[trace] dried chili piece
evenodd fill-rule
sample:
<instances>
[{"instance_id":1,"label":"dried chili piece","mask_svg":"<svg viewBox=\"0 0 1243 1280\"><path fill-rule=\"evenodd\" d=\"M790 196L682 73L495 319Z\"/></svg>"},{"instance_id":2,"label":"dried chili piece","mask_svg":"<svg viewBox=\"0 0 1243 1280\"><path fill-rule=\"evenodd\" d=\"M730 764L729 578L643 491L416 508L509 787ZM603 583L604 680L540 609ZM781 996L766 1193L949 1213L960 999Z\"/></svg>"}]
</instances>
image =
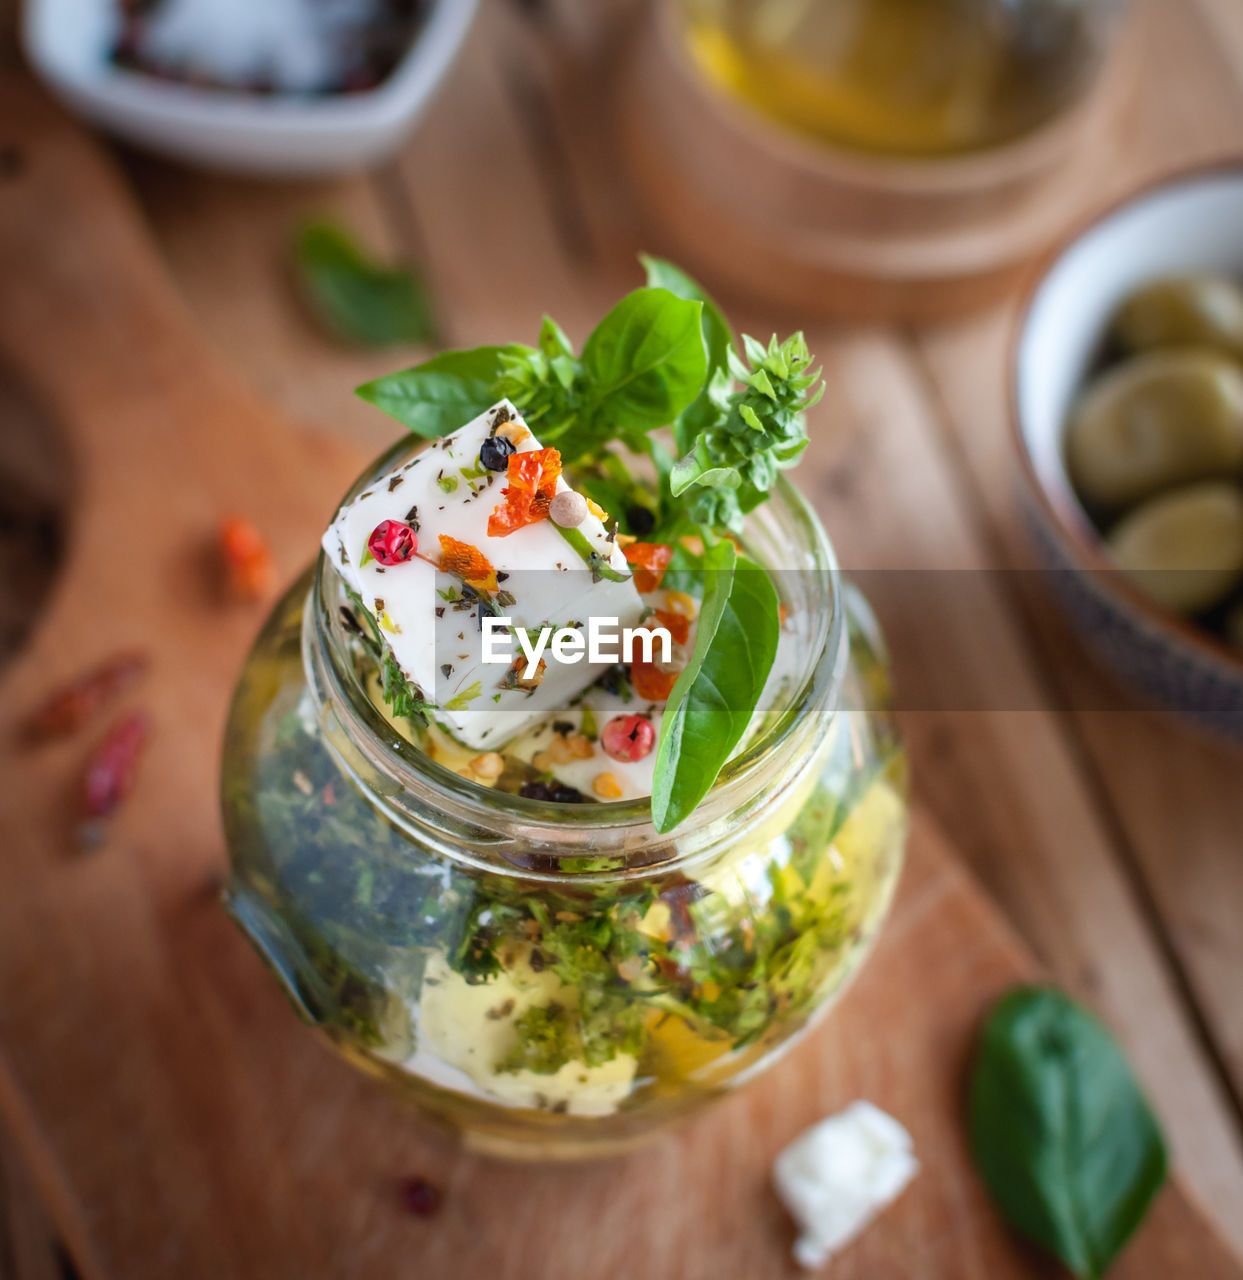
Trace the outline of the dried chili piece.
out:
<instances>
[{"instance_id":1,"label":"dried chili piece","mask_svg":"<svg viewBox=\"0 0 1243 1280\"><path fill-rule=\"evenodd\" d=\"M498 584L494 567L478 548L446 535L439 535L441 550L441 567L443 571L459 577L474 589L485 591L495 591Z\"/></svg>"},{"instance_id":2,"label":"dried chili piece","mask_svg":"<svg viewBox=\"0 0 1243 1280\"><path fill-rule=\"evenodd\" d=\"M561 458L558 449L547 448L510 454L508 459L506 487L502 490L503 500L494 510L489 518L487 531L490 536L499 537L506 536L517 529L546 518L561 474Z\"/></svg>"},{"instance_id":3,"label":"dried chili piece","mask_svg":"<svg viewBox=\"0 0 1243 1280\"><path fill-rule=\"evenodd\" d=\"M669 631L672 642L678 645L684 645L689 641L690 618L683 614L659 609L653 614L657 624L664 627Z\"/></svg>"},{"instance_id":4,"label":"dried chili piece","mask_svg":"<svg viewBox=\"0 0 1243 1280\"><path fill-rule=\"evenodd\" d=\"M27 718L21 727L21 735L27 742L38 743L69 735L83 726L101 710L145 674L150 664L148 655L138 652L123 652L113 656L83 674L53 690Z\"/></svg>"},{"instance_id":5,"label":"dried chili piece","mask_svg":"<svg viewBox=\"0 0 1243 1280\"><path fill-rule=\"evenodd\" d=\"M676 674L664 672L653 663L636 662L631 665L630 672L631 683L637 695L647 701L667 701L677 678Z\"/></svg>"},{"instance_id":6,"label":"dried chili piece","mask_svg":"<svg viewBox=\"0 0 1243 1280\"><path fill-rule=\"evenodd\" d=\"M113 725L90 757L84 779L83 796L85 814L89 818L103 818L112 815L130 791L136 776L138 762L150 732L150 719L144 712L135 712L124 717Z\"/></svg>"},{"instance_id":7,"label":"dried chili piece","mask_svg":"<svg viewBox=\"0 0 1243 1280\"><path fill-rule=\"evenodd\" d=\"M623 548L626 561L632 566L635 589L641 594L649 593L658 589L673 556L673 548L666 544L635 542Z\"/></svg>"},{"instance_id":8,"label":"dried chili piece","mask_svg":"<svg viewBox=\"0 0 1243 1280\"><path fill-rule=\"evenodd\" d=\"M225 568L227 589L232 596L245 600L260 599L269 593L275 581L275 565L267 544L253 524L241 517L232 517L222 522L218 531L218 541Z\"/></svg>"}]
</instances>

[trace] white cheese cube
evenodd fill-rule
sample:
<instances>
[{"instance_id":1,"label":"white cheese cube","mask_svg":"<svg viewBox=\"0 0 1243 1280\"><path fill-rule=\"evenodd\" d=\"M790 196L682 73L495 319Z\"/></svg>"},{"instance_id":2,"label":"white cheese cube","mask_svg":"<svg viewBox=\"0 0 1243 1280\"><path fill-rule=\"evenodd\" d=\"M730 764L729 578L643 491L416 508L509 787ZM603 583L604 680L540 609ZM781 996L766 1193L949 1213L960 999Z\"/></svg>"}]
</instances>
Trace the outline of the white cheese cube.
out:
<instances>
[{"instance_id":1,"label":"white cheese cube","mask_svg":"<svg viewBox=\"0 0 1243 1280\"><path fill-rule=\"evenodd\" d=\"M910 1135L897 1121L867 1101L856 1101L839 1113L824 1120L804 1132L778 1155L772 1172L777 1193L798 1224L800 1233L793 1250L795 1260L807 1269L821 1267L831 1256L861 1232L883 1208L897 1198L919 1170Z\"/></svg>"},{"instance_id":2,"label":"white cheese cube","mask_svg":"<svg viewBox=\"0 0 1243 1280\"><path fill-rule=\"evenodd\" d=\"M515 444L520 453L542 447L508 401L501 402L382 477L337 513L323 538L324 551L376 619L403 674L438 708L432 715L463 745L478 750L499 746L591 684L610 664L546 660L542 681L533 688L515 687L505 665L483 662L481 603L457 578L439 569L441 534L477 548L497 572L499 582L490 611L528 629L586 623L590 617L617 618L621 628L638 626L643 607L623 555L598 517L589 513L577 531L612 570L628 575L624 581L593 580L592 571L556 525L546 518L498 538L487 534L488 519L503 499L507 473L486 470L479 463L480 448L498 422L510 421L526 433ZM419 557L386 567L366 555L371 532L386 519L417 525ZM522 653L515 641L510 647L516 657ZM570 487L560 478L558 493Z\"/></svg>"}]
</instances>

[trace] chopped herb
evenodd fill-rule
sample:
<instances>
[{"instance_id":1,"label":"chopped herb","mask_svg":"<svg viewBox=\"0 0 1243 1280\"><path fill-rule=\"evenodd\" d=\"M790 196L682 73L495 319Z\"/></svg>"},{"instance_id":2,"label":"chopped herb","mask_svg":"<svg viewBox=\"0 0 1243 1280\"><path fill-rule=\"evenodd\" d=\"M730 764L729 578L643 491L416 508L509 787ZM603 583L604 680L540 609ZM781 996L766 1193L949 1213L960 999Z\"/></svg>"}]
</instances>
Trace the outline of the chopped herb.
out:
<instances>
[{"instance_id":1,"label":"chopped herb","mask_svg":"<svg viewBox=\"0 0 1243 1280\"><path fill-rule=\"evenodd\" d=\"M482 685L480 681L476 681L443 705L444 709L450 711L458 711L465 710L470 702L482 695Z\"/></svg>"}]
</instances>

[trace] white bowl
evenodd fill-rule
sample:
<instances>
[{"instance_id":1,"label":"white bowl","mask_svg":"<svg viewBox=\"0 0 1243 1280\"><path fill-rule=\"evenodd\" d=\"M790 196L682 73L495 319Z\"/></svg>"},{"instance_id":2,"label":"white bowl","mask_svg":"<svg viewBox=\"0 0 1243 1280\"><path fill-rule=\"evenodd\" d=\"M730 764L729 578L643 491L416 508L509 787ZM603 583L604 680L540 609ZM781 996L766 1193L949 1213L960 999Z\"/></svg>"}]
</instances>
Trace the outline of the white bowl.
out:
<instances>
[{"instance_id":1,"label":"white bowl","mask_svg":"<svg viewBox=\"0 0 1243 1280\"><path fill-rule=\"evenodd\" d=\"M275 176L312 176L368 166L383 159L397 148L449 68L473 20L478 0L436 0L392 73L373 90L311 98L288 95L257 96L170 83L113 65L108 56L119 27L117 0L27 0L22 27L24 50L37 73L70 108L135 145L208 167Z\"/></svg>"},{"instance_id":2,"label":"white bowl","mask_svg":"<svg viewBox=\"0 0 1243 1280\"><path fill-rule=\"evenodd\" d=\"M1156 277L1185 272L1217 271L1243 281L1243 164L1237 163L1163 181L1107 214L1070 242L1038 284L1019 321L1012 359L1012 415L1028 521L1059 596L1088 642L1140 695L1234 737L1243 738L1243 655L1207 632L1168 613L1131 586L1111 562L1069 481L1062 442L1069 410L1101 348L1102 338L1115 308L1130 291Z\"/></svg>"}]
</instances>

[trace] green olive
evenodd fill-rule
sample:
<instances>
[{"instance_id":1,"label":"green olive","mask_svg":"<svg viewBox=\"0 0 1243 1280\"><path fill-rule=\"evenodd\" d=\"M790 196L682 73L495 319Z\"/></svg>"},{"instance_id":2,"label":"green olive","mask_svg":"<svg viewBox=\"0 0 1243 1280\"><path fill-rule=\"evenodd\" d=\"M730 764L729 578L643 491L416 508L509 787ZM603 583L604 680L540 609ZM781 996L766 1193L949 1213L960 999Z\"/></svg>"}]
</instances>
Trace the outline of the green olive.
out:
<instances>
[{"instance_id":1,"label":"green olive","mask_svg":"<svg viewBox=\"0 0 1243 1280\"><path fill-rule=\"evenodd\" d=\"M1243 289L1231 279L1220 275L1203 274L1173 277L1152 282L1129 296L1116 311L1109 335L1120 348L1131 353L1161 348L1192 346L1215 350L1243 362Z\"/></svg>"},{"instance_id":2,"label":"green olive","mask_svg":"<svg viewBox=\"0 0 1243 1280\"><path fill-rule=\"evenodd\" d=\"M1230 483L1210 482L1181 488L1148 501L1124 518L1111 533L1107 542L1111 555L1123 572L1152 599L1174 612L1189 615L1200 613L1225 600L1243 579L1243 491Z\"/></svg>"},{"instance_id":3,"label":"green olive","mask_svg":"<svg viewBox=\"0 0 1243 1280\"><path fill-rule=\"evenodd\" d=\"M1200 480L1233 477L1243 472L1243 369L1215 352L1189 351L1151 353L1135 357L1091 383L1072 413L1065 444L1071 479L1086 505L1102 512L1118 512L1161 491Z\"/></svg>"}]
</instances>

